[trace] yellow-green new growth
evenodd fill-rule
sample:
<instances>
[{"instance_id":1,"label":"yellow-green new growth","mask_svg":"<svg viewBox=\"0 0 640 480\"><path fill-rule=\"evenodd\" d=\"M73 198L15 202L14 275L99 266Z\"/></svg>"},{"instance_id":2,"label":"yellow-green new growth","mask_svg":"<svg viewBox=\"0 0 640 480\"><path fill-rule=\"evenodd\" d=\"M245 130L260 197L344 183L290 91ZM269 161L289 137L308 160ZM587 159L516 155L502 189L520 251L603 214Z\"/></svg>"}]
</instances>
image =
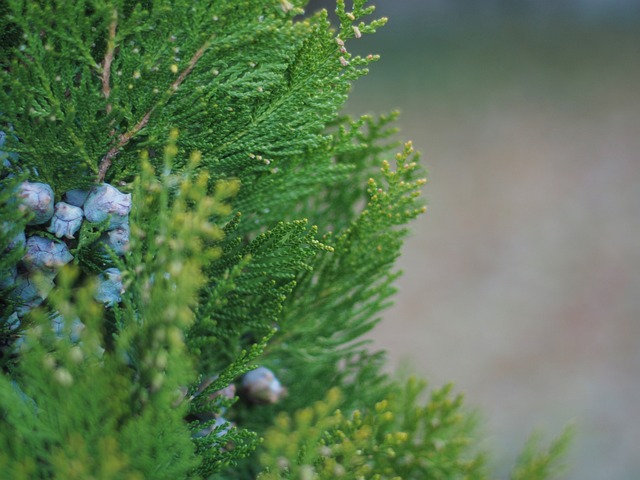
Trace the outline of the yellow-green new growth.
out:
<instances>
[{"instance_id":1,"label":"yellow-green new growth","mask_svg":"<svg viewBox=\"0 0 640 480\"><path fill-rule=\"evenodd\" d=\"M262 480L309 477L315 479L354 478L386 480L403 479L427 480L432 479L485 478L483 458L471 445L472 419L462 411L460 398L451 396L449 387L431 392L429 400L421 400L426 385L413 378L389 393L379 401L345 414L339 408L345 401L337 390L330 391L325 399L291 417L281 414L274 426L266 432L261 459L265 470L258 478Z\"/></svg>"},{"instance_id":2,"label":"yellow-green new growth","mask_svg":"<svg viewBox=\"0 0 640 480\"><path fill-rule=\"evenodd\" d=\"M399 272L394 269L410 221L425 210L419 193L424 181L410 142L393 157L394 115L353 119L340 114L352 85L378 55L353 56L349 49L387 21L365 19L374 10L365 0L337 1L338 26L331 27L326 10L301 16L306 0L238 0L233 2L177 0L10 0L0 3L0 130L5 132L0 169L0 411L0 471L12 478L245 479L260 475L259 455L267 468L260 478L351 478L384 479L475 478L482 461L471 446L467 417L448 389L434 391L428 401L419 398L425 386L412 380L402 385L385 375L384 352L372 351L365 337L391 302ZM47 183L69 203L81 208L87 191L104 181L131 199L130 233L108 234L113 218L98 216L83 222L78 232L58 232L74 259L48 286L52 293L17 323L10 290L24 264L25 237L53 237L44 224L25 225L31 220L17 209L11 190L24 181ZM274 402L255 402L238 387L238 400L214 394L241 384L243 374L260 366L270 369L289 393ZM112 296L98 295L108 306L96 302L96 277L111 281ZM526 457L519 471L545 471L545 458ZM264 448L252 455L264 433ZM197 395L204 378L213 381Z\"/></svg>"}]
</instances>

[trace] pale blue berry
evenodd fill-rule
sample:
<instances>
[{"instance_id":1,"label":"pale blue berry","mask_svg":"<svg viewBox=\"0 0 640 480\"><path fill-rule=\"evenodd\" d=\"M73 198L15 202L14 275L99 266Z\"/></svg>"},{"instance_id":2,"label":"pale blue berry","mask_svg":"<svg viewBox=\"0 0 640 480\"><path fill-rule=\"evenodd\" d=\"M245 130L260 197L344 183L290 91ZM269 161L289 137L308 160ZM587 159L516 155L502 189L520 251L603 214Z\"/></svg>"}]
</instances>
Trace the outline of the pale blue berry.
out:
<instances>
[{"instance_id":1,"label":"pale blue berry","mask_svg":"<svg viewBox=\"0 0 640 480\"><path fill-rule=\"evenodd\" d=\"M83 210L80 208L64 202L57 202L55 206L54 214L50 225L47 230L59 238L63 236L69 239L73 239L76 232L80 229L83 219Z\"/></svg>"},{"instance_id":2,"label":"pale blue berry","mask_svg":"<svg viewBox=\"0 0 640 480\"><path fill-rule=\"evenodd\" d=\"M216 431L215 437L220 437L224 436L229 433L230 429L233 425L221 416L216 418L214 422L209 426L202 429L193 434L193 438L200 438L210 435L215 429Z\"/></svg>"},{"instance_id":3,"label":"pale blue berry","mask_svg":"<svg viewBox=\"0 0 640 480\"><path fill-rule=\"evenodd\" d=\"M61 338L65 334L66 323L65 318L59 312L55 312L57 313L52 317L51 322L52 328L57 337ZM72 342L76 342L80 340L80 335L85 326L77 316L71 321L71 329L69 333L69 337Z\"/></svg>"},{"instance_id":4,"label":"pale blue berry","mask_svg":"<svg viewBox=\"0 0 640 480\"><path fill-rule=\"evenodd\" d=\"M26 236L24 231L20 231L13 239L9 244L7 248L11 250L15 248L20 248L24 246L26 242Z\"/></svg>"},{"instance_id":5,"label":"pale blue berry","mask_svg":"<svg viewBox=\"0 0 640 480\"><path fill-rule=\"evenodd\" d=\"M129 243L130 231L129 225L125 223L114 229L104 233L102 237L103 244L109 247L119 256L123 256L129 249L130 241Z\"/></svg>"},{"instance_id":6,"label":"pale blue berry","mask_svg":"<svg viewBox=\"0 0 640 480\"><path fill-rule=\"evenodd\" d=\"M7 268L0 269L0 291L11 287L15 284L17 276L17 267L13 265ZM8 244L4 250L7 253L16 248L21 248L25 245L26 239L24 231L19 231ZM2 222L0 225L0 231L7 234L11 229L11 224L8 222Z\"/></svg>"},{"instance_id":7,"label":"pale blue berry","mask_svg":"<svg viewBox=\"0 0 640 480\"><path fill-rule=\"evenodd\" d=\"M20 327L21 323L17 313L15 312L9 316L5 322L6 327L11 331L15 331L16 330Z\"/></svg>"},{"instance_id":8,"label":"pale blue berry","mask_svg":"<svg viewBox=\"0 0 640 480\"><path fill-rule=\"evenodd\" d=\"M5 249L5 252L8 252L15 248L19 248L25 246L26 238L24 230L20 230L14 236ZM0 231L4 234L8 234L12 229L13 225L9 222L4 222L0 223Z\"/></svg>"},{"instance_id":9,"label":"pale blue berry","mask_svg":"<svg viewBox=\"0 0 640 480\"><path fill-rule=\"evenodd\" d=\"M208 399L211 400L215 399L217 397L221 396L228 399L232 399L235 397L236 389L236 385L232 383L224 388L220 390L215 391L209 394ZM211 385L214 381L218 379L217 375L209 377L200 383L197 390L194 395L194 397L199 395Z\"/></svg>"},{"instance_id":10,"label":"pale blue berry","mask_svg":"<svg viewBox=\"0 0 640 480\"><path fill-rule=\"evenodd\" d=\"M275 375L271 370L265 367L260 367L245 374L242 380L242 388L250 400L257 403L275 403L285 396L287 392Z\"/></svg>"},{"instance_id":11,"label":"pale blue berry","mask_svg":"<svg viewBox=\"0 0 640 480\"><path fill-rule=\"evenodd\" d=\"M234 399L236 394L236 386L232 382L231 384L222 389L209 393L206 399L210 402L214 401L216 398L221 397L230 400ZM214 375L201 382L196 391L189 400L191 400L201 395L219 376ZM209 420L217 416L226 412L226 408L220 407L216 409L218 411L201 412L196 415L200 420Z\"/></svg>"},{"instance_id":12,"label":"pale blue berry","mask_svg":"<svg viewBox=\"0 0 640 480\"><path fill-rule=\"evenodd\" d=\"M128 222L128 215L131 209L131 194L124 194L109 184L104 184L92 189L83 205L84 215L91 222L101 222L110 217L109 229L113 229L123 224Z\"/></svg>"},{"instance_id":13,"label":"pale blue berry","mask_svg":"<svg viewBox=\"0 0 640 480\"><path fill-rule=\"evenodd\" d=\"M38 225L46 222L52 218L54 206L54 193L52 189L49 185L42 183L25 181L18 187L18 195L22 200L20 208L28 211L34 214L33 218L27 223L30 225Z\"/></svg>"},{"instance_id":14,"label":"pale blue berry","mask_svg":"<svg viewBox=\"0 0 640 480\"><path fill-rule=\"evenodd\" d=\"M99 302L103 303L108 306L113 306L121 301L121 294L124 293L124 289L122 281L122 275L119 269L115 268L108 268L98 276L98 287L93 297Z\"/></svg>"},{"instance_id":15,"label":"pale blue berry","mask_svg":"<svg viewBox=\"0 0 640 480\"><path fill-rule=\"evenodd\" d=\"M35 235L26 240L26 252L22 260L27 269L31 271L40 271L46 273L54 273L61 267L71 261L73 257L64 243Z\"/></svg>"},{"instance_id":16,"label":"pale blue berry","mask_svg":"<svg viewBox=\"0 0 640 480\"><path fill-rule=\"evenodd\" d=\"M17 304L15 311L19 317L23 316L28 312L42 303L54 286L52 277L40 275L36 278L23 275L18 275L16 282L16 286L9 297L14 300Z\"/></svg>"},{"instance_id":17,"label":"pale blue berry","mask_svg":"<svg viewBox=\"0 0 640 480\"><path fill-rule=\"evenodd\" d=\"M89 190L76 189L66 192L64 196L66 203L78 207L82 207L86 199L89 194Z\"/></svg>"}]
</instances>

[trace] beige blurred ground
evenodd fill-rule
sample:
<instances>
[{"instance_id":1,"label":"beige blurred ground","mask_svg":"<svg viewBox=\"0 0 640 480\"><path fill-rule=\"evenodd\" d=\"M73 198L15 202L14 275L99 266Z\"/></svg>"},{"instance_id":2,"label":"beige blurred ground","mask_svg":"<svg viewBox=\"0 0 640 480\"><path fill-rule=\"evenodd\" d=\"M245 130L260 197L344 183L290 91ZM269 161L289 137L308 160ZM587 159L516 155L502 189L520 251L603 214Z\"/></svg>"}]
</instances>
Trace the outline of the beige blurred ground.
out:
<instances>
[{"instance_id":1,"label":"beige blurred ground","mask_svg":"<svg viewBox=\"0 0 640 480\"><path fill-rule=\"evenodd\" d=\"M624 19L535 18L490 20L421 18L423 11L398 12L401 22L394 24L394 7L388 1L381 11L393 17L389 26L364 44L363 51L382 52L383 60L355 87L349 109L354 112L381 112L400 107L403 138L410 138L423 153L430 179L425 194L430 204L427 214L417 222L399 265L405 272L395 304L375 333L376 346L388 348L394 367L405 359L435 385L451 381L483 415L487 445L496 451L495 468L503 476L531 431L540 427L549 439L571 421L577 424L577 434L569 459L568 479L640 479L640 112L640 23Z\"/></svg>"}]
</instances>

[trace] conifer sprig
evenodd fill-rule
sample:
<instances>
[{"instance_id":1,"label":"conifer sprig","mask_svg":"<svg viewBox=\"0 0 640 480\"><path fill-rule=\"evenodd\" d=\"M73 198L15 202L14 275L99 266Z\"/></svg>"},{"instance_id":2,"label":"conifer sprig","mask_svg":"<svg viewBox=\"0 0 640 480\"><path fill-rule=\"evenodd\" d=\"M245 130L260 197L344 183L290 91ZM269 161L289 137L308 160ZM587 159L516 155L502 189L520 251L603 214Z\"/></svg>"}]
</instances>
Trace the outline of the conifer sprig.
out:
<instances>
[{"instance_id":1,"label":"conifer sprig","mask_svg":"<svg viewBox=\"0 0 640 480\"><path fill-rule=\"evenodd\" d=\"M98 169L98 175L97 182L99 183L103 181L115 157L139 132L145 128L154 112L156 110L169 101L171 95L178 89L195 67L197 63L209 47L213 37L211 37L196 51L184 69L172 83L167 90L167 94L150 108L131 129L124 133L119 135L117 144L113 146L101 160ZM108 100L111 91L109 83L111 64L113 60L113 55L116 47L115 42L115 33L117 26L117 10L114 8L114 18L109 28L109 35L107 51L103 64L103 91L105 96ZM111 110L111 103L106 108L108 114Z\"/></svg>"},{"instance_id":2,"label":"conifer sprig","mask_svg":"<svg viewBox=\"0 0 640 480\"><path fill-rule=\"evenodd\" d=\"M111 73L111 67L113 60L116 47L116 37L118 14L118 10L114 8L111 22L109 26L106 52L102 64L102 89L105 99L108 100L111 93L110 79ZM111 104L107 102L106 110L107 114L111 112L112 108Z\"/></svg>"},{"instance_id":3,"label":"conifer sprig","mask_svg":"<svg viewBox=\"0 0 640 480\"><path fill-rule=\"evenodd\" d=\"M314 270L301 278L285 306L280 324L282 331L268 347L267 352L281 358L294 377L300 375L306 379L291 390L307 391L306 381L313 382L315 378L334 378L342 374L339 365L346 356L362 349L361 336L372 328L378 320L377 313L388 305L388 299L394 292L393 282L398 274L389 270L399 253L402 238L407 234L406 230L394 228L424 211L418 195L423 179L412 179L418 171L416 163L412 161L413 149L409 143L396 159L397 170L392 170L386 160L380 170L382 183L370 178L368 189L368 203L355 221L341 232L337 232L335 241L329 236L323 240L333 247L333 253L322 253L314 264ZM314 369L315 375L306 377L302 372ZM355 372L358 365L351 365Z\"/></svg>"},{"instance_id":4,"label":"conifer sprig","mask_svg":"<svg viewBox=\"0 0 640 480\"><path fill-rule=\"evenodd\" d=\"M403 385L397 384L395 389L373 403L352 410L344 411L344 396L336 389L328 391L326 398L292 415L281 413L265 435L265 447L260 457L265 470L258 478L264 480L291 478L309 478L328 479L348 475L357 478L395 479L402 478L419 480L463 478L478 479L486 478L483 456L474 451L469 434L472 429L473 419L461 411L461 397L451 396L450 387L432 391L429 400L425 402L420 398L427 385L412 378Z\"/></svg>"},{"instance_id":5,"label":"conifer sprig","mask_svg":"<svg viewBox=\"0 0 640 480\"><path fill-rule=\"evenodd\" d=\"M352 56L349 46L387 21L365 18L375 11L365 0L337 1L338 26L331 27L326 10L302 18L305 0L192 1L188 0L9 0L0 3L0 37L7 42L0 56L0 346L0 471L14 478L178 479L315 478L356 474L378 478L477 478L482 459L469 444L470 424L461 410L461 398L437 389L426 402L420 399L425 385L414 381L400 383L384 372L385 352L371 352L363 335L373 327L395 291L395 262L407 233L406 224L425 210L419 192L425 181L410 142L390 161L394 115L351 119L340 114L352 84L378 56ZM556 445L549 454L526 450L513 477L532 478L550 472Z\"/></svg>"}]
</instances>

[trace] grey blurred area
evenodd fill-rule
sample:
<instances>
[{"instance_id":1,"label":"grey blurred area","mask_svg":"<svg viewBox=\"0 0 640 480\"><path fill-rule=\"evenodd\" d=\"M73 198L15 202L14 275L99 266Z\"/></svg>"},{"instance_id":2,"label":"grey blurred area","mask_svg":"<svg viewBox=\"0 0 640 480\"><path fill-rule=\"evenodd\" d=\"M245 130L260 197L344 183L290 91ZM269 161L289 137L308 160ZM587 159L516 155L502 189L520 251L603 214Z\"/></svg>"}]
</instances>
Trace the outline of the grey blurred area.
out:
<instances>
[{"instance_id":1,"label":"grey blurred area","mask_svg":"<svg viewBox=\"0 0 640 480\"><path fill-rule=\"evenodd\" d=\"M525 0L379 0L376 14L391 19L377 35L351 42L349 48L358 53L381 53L382 59L354 87L348 110L354 114L402 110L400 139L412 139L421 153L431 181L424 190L430 209L416 223L398 266L404 270L394 308L388 310L373 336L375 347L389 349L392 368L406 361L435 386L452 381L466 396L468 405L479 410L495 470L503 478L532 430L540 429L549 440L570 422L576 425L576 436L567 461L566 479L640 479L640 131L640 2L628 0L529 1ZM332 2L312 2L309 9L331 7Z\"/></svg>"}]
</instances>

